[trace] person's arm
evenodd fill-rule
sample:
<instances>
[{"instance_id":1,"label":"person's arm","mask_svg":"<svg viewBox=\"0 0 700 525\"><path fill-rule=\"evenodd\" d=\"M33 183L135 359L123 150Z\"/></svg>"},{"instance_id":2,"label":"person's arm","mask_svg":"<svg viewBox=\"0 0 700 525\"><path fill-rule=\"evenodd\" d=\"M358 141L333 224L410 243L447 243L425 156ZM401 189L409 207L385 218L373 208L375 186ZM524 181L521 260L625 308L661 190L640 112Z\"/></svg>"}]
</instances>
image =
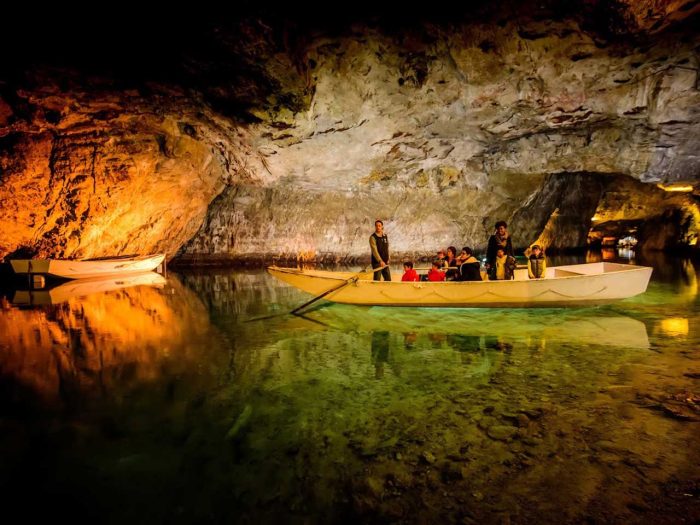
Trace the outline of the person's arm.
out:
<instances>
[{"instance_id":1,"label":"person's arm","mask_svg":"<svg viewBox=\"0 0 700 525\"><path fill-rule=\"evenodd\" d=\"M378 252L376 242L374 235L372 235L369 240L372 254L375 259L379 261L382 265L386 264L381 258Z\"/></svg>"},{"instance_id":2,"label":"person's arm","mask_svg":"<svg viewBox=\"0 0 700 525\"><path fill-rule=\"evenodd\" d=\"M535 277L532 270L531 264L531 260L528 258L527 266L528 268L528 276L530 279L534 279Z\"/></svg>"}]
</instances>

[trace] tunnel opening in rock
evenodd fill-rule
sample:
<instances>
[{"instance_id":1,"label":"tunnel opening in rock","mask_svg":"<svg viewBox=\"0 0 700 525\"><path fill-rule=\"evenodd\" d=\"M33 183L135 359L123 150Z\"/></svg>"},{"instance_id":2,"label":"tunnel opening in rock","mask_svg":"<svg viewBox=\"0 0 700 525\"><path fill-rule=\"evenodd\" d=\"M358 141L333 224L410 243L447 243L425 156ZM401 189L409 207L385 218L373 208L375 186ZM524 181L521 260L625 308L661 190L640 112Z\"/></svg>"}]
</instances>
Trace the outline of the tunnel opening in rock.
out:
<instances>
[{"instance_id":1,"label":"tunnel opening in rock","mask_svg":"<svg viewBox=\"0 0 700 525\"><path fill-rule=\"evenodd\" d=\"M643 220L621 220L617 221L607 221L601 224L594 224L589 231L587 238L587 247L595 249L605 247L614 247L618 246L635 247L639 242L639 230L644 222Z\"/></svg>"}]
</instances>

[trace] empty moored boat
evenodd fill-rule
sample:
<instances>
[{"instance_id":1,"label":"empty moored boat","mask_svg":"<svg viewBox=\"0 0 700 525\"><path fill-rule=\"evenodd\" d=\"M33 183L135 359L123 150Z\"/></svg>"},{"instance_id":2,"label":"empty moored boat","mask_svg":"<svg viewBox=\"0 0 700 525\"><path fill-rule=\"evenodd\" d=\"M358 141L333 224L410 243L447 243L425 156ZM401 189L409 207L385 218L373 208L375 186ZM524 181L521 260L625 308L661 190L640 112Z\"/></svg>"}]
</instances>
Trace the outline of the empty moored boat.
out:
<instances>
[{"instance_id":1,"label":"empty moored boat","mask_svg":"<svg viewBox=\"0 0 700 525\"><path fill-rule=\"evenodd\" d=\"M586 306L604 304L638 295L646 291L652 272L652 268L618 263L600 262L547 268L545 279L529 279L525 276L515 280L462 282L429 282L373 281L371 272L341 272L273 267L268 267L268 272L277 278L308 293L316 295L327 294L322 297L330 301L348 304L382 306L443 307L541 307Z\"/></svg>"},{"instance_id":2,"label":"empty moored boat","mask_svg":"<svg viewBox=\"0 0 700 525\"><path fill-rule=\"evenodd\" d=\"M70 279L78 279L113 276L152 271L162 264L165 258L165 254L155 254L151 255L135 255L103 258L75 260L53 259L17 259L9 261L15 273L20 274L38 274Z\"/></svg>"}]
</instances>

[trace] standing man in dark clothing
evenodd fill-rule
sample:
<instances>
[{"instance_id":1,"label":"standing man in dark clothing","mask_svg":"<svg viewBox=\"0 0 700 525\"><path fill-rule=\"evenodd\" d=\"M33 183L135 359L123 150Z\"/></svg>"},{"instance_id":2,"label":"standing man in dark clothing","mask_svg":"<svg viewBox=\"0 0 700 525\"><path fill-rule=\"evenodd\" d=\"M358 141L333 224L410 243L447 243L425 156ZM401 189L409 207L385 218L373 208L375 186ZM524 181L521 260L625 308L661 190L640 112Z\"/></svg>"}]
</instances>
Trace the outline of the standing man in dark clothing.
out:
<instances>
[{"instance_id":1,"label":"standing man in dark clothing","mask_svg":"<svg viewBox=\"0 0 700 525\"><path fill-rule=\"evenodd\" d=\"M493 280L497 277L495 275L496 269L496 253L499 248L503 249L506 256L513 256L513 249L510 236L507 230L507 223L504 221L498 221L495 225L495 233L491 235L488 241L487 252L487 261L486 268L489 275L489 279Z\"/></svg>"},{"instance_id":2,"label":"standing man in dark clothing","mask_svg":"<svg viewBox=\"0 0 700 525\"><path fill-rule=\"evenodd\" d=\"M369 241L371 249L371 264L373 269L384 266L383 270L374 272L374 280L380 280L380 273L386 281L391 281L391 277L389 265L389 245L388 238L383 230L383 222L378 219L375 222L375 231L370 237Z\"/></svg>"}]
</instances>

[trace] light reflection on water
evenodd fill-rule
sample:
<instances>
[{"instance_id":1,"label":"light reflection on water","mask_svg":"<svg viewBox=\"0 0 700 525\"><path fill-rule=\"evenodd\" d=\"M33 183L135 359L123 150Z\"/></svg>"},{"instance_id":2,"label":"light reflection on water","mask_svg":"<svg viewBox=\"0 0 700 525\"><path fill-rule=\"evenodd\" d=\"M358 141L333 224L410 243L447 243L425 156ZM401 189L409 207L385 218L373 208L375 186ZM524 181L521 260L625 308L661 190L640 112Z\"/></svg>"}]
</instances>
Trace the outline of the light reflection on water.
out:
<instances>
[{"instance_id":1,"label":"light reflection on water","mask_svg":"<svg viewBox=\"0 0 700 525\"><path fill-rule=\"evenodd\" d=\"M656 267L648 293L604 308L484 310L358 307L320 303L300 317L285 314L309 297L257 271L181 274L144 286L54 293L57 304L18 307L5 300L0 315L0 360L2 488L10 501L46 501L30 512L74 513L108 522L278 521L298 522L369 521L487 522L638 521L657 519L669 482L684 490L697 479L698 428L695 396L700 368L696 271L689 261L658 257L650 262ZM686 517L696 509L689 500L674 511Z\"/></svg>"}]
</instances>

